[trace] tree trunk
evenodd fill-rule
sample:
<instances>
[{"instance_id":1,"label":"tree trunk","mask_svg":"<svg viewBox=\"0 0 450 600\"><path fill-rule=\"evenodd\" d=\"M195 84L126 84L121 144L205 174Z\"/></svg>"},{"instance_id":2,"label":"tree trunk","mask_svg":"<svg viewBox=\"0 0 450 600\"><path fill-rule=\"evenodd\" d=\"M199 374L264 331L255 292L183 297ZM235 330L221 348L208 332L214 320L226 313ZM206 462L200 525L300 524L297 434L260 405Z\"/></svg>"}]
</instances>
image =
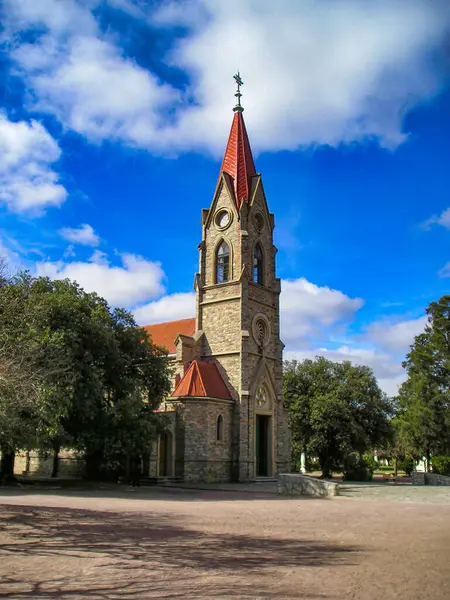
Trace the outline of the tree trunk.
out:
<instances>
[{"instance_id":1,"label":"tree trunk","mask_svg":"<svg viewBox=\"0 0 450 600\"><path fill-rule=\"evenodd\" d=\"M398 459L399 458L395 457L394 462L394 477L397 477L398 473Z\"/></svg>"},{"instance_id":2,"label":"tree trunk","mask_svg":"<svg viewBox=\"0 0 450 600\"><path fill-rule=\"evenodd\" d=\"M429 449L427 449L426 454L425 468L425 472L429 473L430 471L431 454Z\"/></svg>"},{"instance_id":3,"label":"tree trunk","mask_svg":"<svg viewBox=\"0 0 450 600\"><path fill-rule=\"evenodd\" d=\"M9 481L14 479L14 468L15 454L13 450L12 452L7 448L2 448L1 452L0 475L0 481Z\"/></svg>"},{"instance_id":4,"label":"tree trunk","mask_svg":"<svg viewBox=\"0 0 450 600\"><path fill-rule=\"evenodd\" d=\"M331 470L331 466L330 462L326 459L320 459L320 457L319 456L319 461L322 471L322 478L327 479L331 479L332 477Z\"/></svg>"},{"instance_id":5,"label":"tree trunk","mask_svg":"<svg viewBox=\"0 0 450 600\"><path fill-rule=\"evenodd\" d=\"M86 475L89 480L99 480L101 477L101 467L102 463L103 455L101 451L93 451L85 455L86 467Z\"/></svg>"},{"instance_id":6,"label":"tree trunk","mask_svg":"<svg viewBox=\"0 0 450 600\"><path fill-rule=\"evenodd\" d=\"M27 475L29 475L30 471L30 464L31 460L30 459L30 452L28 449L26 452L26 456L25 473Z\"/></svg>"},{"instance_id":7,"label":"tree trunk","mask_svg":"<svg viewBox=\"0 0 450 600\"><path fill-rule=\"evenodd\" d=\"M59 453L60 449L59 444L55 444L53 448L53 459L52 472L51 476L52 478L56 478L58 477L59 469Z\"/></svg>"}]
</instances>

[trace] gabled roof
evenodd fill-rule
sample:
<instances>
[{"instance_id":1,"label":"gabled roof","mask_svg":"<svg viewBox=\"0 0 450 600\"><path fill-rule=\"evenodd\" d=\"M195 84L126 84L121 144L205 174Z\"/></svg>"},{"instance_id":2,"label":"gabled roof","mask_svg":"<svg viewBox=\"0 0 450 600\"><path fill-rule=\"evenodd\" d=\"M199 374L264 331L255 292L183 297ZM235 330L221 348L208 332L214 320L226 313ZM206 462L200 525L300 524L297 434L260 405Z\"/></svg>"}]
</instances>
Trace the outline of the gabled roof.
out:
<instances>
[{"instance_id":1,"label":"gabled roof","mask_svg":"<svg viewBox=\"0 0 450 600\"><path fill-rule=\"evenodd\" d=\"M235 199L238 210L243 202L249 202L251 185L250 181L252 176L256 174L256 171L243 116L241 111L236 111L233 120L222 164L221 170L229 175L233 180L233 184L235 195Z\"/></svg>"},{"instance_id":2,"label":"gabled roof","mask_svg":"<svg viewBox=\"0 0 450 600\"><path fill-rule=\"evenodd\" d=\"M189 367L173 393L172 396L177 397L204 397L224 399L231 399L231 395L216 365L202 361L194 360Z\"/></svg>"},{"instance_id":3,"label":"gabled roof","mask_svg":"<svg viewBox=\"0 0 450 600\"><path fill-rule=\"evenodd\" d=\"M176 352L175 340L179 334L191 336L195 333L195 318L187 319L143 326L143 327L151 337L154 344L164 348L171 354Z\"/></svg>"}]
</instances>

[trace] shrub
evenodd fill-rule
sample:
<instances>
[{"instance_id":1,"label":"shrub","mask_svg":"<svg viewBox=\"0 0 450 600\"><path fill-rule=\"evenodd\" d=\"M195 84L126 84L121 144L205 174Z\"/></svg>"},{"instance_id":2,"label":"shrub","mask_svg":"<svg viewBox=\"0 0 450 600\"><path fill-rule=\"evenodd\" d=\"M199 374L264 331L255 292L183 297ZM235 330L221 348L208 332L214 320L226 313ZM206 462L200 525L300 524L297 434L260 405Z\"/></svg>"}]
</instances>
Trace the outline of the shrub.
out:
<instances>
[{"instance_id":1,"label":"shrub","mask_svg":"<svg viewBox=\"0 0 450 600\"><path fill-rule=\"evenodd\" d=\"M432 469L433 473L435 473L443 475L450 476L450 456L433 456L432 459Z\"/></svg>"},{"instance_id":2,"label":"shrub","mask_svg":"<svg viewBox=\"0 0 450 600\"><path fill-rule=\"evenodd\" d=\"M374 472L378 467L378 465L376 461L372 455L363 455L363 460L370 475L372 480L372 477Z\"/></svg>"},{"instance_id":3,"label":"shrub","mask_svg":"<svg viewBox=\"0 0 450 600\"><path fill-rule=\"evenodd\" d=\"M307 472L320 471L321 471L321 467L319 462L316 460L307 460L306 462L306 466Z\"/></svg>"},{"instance_id":4,"label":"shrub","mask_svg":"<svg viewBox=\"0 0 450 600\"><path fill-rule=\"evenodd\" d=\"M372 481L373 469L367 464L365 459L357 452L353 452L346 457L344 461L344 480L351 481Z\"/></svg>"},{"instance_id":5,"label":"shrub","mask_svg":"<svg viewBox=\"0 0 450 600\"><path fill-rule=\"evenodd\" d=\"M398 461L398 465L397 466L398 470L404 471L409 477L412 473L414 469L414 462L411 458L407 457L405 457L405 458Z\"/></svg>"}]
</instances>

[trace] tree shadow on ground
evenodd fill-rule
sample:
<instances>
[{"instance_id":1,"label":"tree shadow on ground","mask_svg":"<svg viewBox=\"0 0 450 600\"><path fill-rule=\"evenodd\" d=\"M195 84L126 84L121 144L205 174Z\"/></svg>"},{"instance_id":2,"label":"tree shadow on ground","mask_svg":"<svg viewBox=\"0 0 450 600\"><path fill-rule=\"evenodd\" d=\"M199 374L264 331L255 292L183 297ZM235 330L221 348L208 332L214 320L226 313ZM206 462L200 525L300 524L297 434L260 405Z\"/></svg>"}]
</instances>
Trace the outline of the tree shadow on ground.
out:
<instances>
[{"instance_id":1,"label":"tree shadow on ground","mask_svg":"<svg viewBox=\"0 0 450 600\"><path fill-rule=\"evenodd\" d=\"M96 487L89 487L67 488L54 486L50 487L34 485L18 488L0 488L0 498L21 495L30 496L43 494L47 495L79 498L100 499L111 498L131 500L147 500L160 499L184 502L205 502L210 501L215 502L223 500L230 501L253 501L257 500L272 501L289 500L298 502L303 501L317 501L324 502L331 501L331 498L314 496L287 496L277 494L276 485L271 489L260 489L259 484L251 484L242 488L237 484L232 484L229 489L211 488L180 487L164 486L153 486L134 488L130 486L111 484L100 485Z\"/></svg>"},{"instance_id":2,"label":"tree shadow on ground","mask_svg":"<svg viewBox=\"0 0 450 600\"><path fill-rule=\"evenodd\" d=\"M38 581L29 574L25 581L16 576L4 581L5 591L0 590L0 597L20 599L25 598L57 598L71 600L91 599L184 598L193 600L199 598L317 598L325 596L301 590L292 595L281 587L288 581L273 582L282 567L338 567L352 565L360 548L295 538L289 539L205 532L176 524L175 518L155 513L120 513L101 511L58 508L2 505L0 513L0 528L7 536L0 547L0 562L19 565L21 561L45 560L46 565L64 558L66 567L59 578L57 573L49 573L47 577ZM86 580L66 575L71 564L79 565L83 560L93 565ZM26 573L26 563L22 564L22 571Z\"/></svg>"}]
</instances>

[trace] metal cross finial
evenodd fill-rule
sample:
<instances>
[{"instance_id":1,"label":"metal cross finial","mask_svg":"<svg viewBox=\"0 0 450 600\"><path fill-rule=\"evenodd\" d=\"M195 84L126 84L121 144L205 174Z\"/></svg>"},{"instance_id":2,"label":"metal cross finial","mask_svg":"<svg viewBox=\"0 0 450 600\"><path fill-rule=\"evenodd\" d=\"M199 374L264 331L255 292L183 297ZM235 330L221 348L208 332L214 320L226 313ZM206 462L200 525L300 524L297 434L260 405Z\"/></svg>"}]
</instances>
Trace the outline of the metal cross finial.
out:
<instances>
[{"instance_id":1,"label":"metal cross finial","mask_svg":"<svg viewBox=\"0 0 450 600\"><path fill-rule=\"evenodd\" d=\"M244 83L241 78L239 71L233 77L237 85L237 90L235 94L236 99L237 97L237 102L234 108L233 109L234 112L243 112L243 107L241 106L241 102L240 100L242 95L240 91L240 88L243 84Z\"/></svg>"}]
</instances>

